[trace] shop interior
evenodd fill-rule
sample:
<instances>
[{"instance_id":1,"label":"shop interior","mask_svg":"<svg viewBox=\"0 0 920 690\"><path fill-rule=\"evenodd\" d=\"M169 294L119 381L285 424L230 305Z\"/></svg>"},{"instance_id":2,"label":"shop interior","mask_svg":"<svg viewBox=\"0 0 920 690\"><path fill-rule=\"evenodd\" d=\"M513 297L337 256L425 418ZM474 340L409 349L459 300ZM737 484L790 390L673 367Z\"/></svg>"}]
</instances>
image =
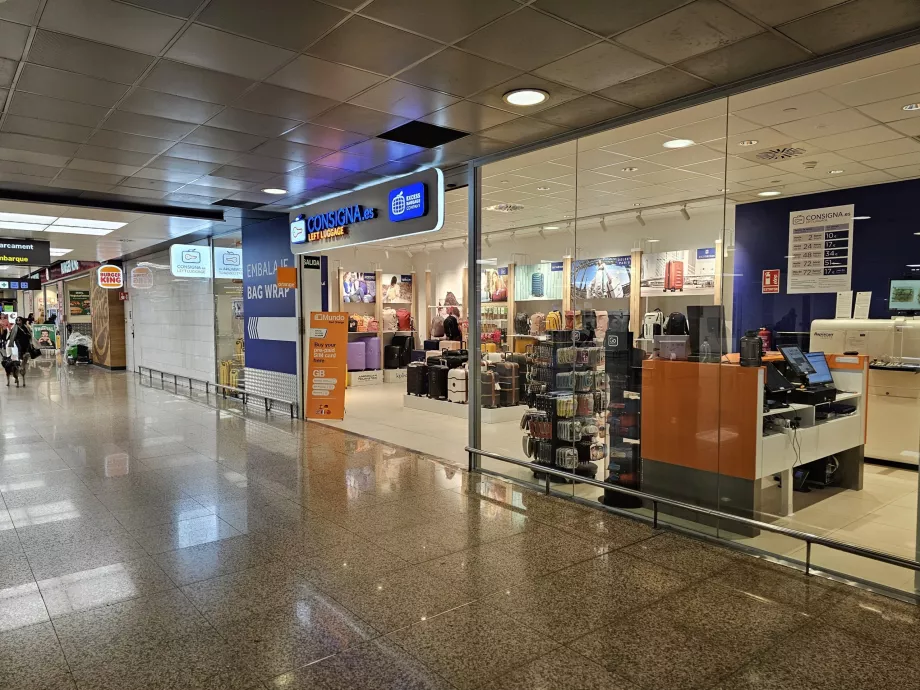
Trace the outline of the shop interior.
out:
<instances>
[{"instance_id":1,"label":"shop interior","mask_svg":"<svg viewBox=\"0 0 920 690\"><path fill-rule=\"evenodd\" d=\"M344 421L330 424L465 464L468 432L464 405L410 394L405 365L387 368L387 345L408 335L412 359L425 349L435 315L479 319L483 342L459 344L499 368L520 354L530 371L521 375L517 402L511 419L483 414L482 449L535 462L527 391L537 373L567 373L539 367L541 342L556 362L552 330L586 331L589 318L601 359L571 370L605 371L604 401L621 407L594 416L596 432L581 439L587 454L572 471L705 505L717 505L783 525L909 558L917 558L918 458L920 454L920 321L919 238L910 202L920 188L920 50L915 46L486 165L483 169L482 224L480 314L469 314L470 269L467 265L467 189L446 192L446 225L438 233L329 252L328 305L366 318L349 340L371 340L366 321L383 324L383 342L363 368L353 364ZM851 206L853 216L826 238L830 270L811 282L811 248L791 241L795 212ZM886 586L914 591L914 577L907 570L815 547L813 562L825 568ZM693 514L667 518L783 557L804 558L804 543L769 533L747 533L728 525L701 525ZM774 370L795 388L813 389L812 378L833 391L830 400L790 397L767 380ZM410 311L410 329L387 328L388 291L393 284L403 301L409 301L391 307ZM499 461L483 460L483 468L533 484L541 477ZM760 366L739 366L745 337L763 342ZM557 483L553 489L587 500L606 500L595 487ZM627 355L612 355L602 327L625 336ZM556 311L563 323L534 329L530 319ZM794 368L796 347L819 369ZM354 300L354 280L369 287ZM613 377L626 381L617 392Z\"/></svg>"}]
</instances>

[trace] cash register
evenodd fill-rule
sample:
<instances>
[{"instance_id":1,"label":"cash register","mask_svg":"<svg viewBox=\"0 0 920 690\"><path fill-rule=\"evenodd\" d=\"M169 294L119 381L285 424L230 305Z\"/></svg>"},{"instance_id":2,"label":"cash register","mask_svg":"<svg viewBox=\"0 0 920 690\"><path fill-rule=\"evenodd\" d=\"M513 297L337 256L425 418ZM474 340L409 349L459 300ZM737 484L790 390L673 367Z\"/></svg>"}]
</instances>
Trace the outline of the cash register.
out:
<instances>
[{"instance_id":1,"label":"cash register","mask_svg":"<svg viewBox=\"0 0 920 690\"><path fill-rule=\"evenodd\" d=\"M781 346L779 349L787 365L787 378L795 378L800 384L788 393L789 402L815 406L831 402L835 400L837 392L823 351L804 354L798 346Z\"/></svg>"}]
</instances>

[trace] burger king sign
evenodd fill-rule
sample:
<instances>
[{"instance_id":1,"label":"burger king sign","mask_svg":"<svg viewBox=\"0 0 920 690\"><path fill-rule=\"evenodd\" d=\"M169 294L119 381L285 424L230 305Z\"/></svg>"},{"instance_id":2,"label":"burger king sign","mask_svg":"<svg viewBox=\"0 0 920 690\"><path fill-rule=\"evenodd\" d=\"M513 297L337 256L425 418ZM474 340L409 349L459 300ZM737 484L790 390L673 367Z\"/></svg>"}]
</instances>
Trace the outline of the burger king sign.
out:
<instances>
[{"instance_id":1,"label":"burger king sign","mask_svg":"<svg viewBox=\"0 0 920 690\"><path fill-rule=\"evenodd\" d=\"M121 289L124 285L123 272L120 267L112 265L102 265L97 270L97 282L100 287L108 289Z\"/></svg>"}]
</instances>

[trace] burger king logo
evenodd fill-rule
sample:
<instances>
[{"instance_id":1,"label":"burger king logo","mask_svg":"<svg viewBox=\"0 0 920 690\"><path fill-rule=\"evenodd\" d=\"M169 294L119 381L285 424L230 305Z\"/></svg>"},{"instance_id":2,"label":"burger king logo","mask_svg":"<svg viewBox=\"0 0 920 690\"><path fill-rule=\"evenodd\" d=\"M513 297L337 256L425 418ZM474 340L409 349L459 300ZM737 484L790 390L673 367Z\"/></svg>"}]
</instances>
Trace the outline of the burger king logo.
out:
<instances>
[{"instance_id":1,"label":"burger king logo","mask_svg":"<svg viewBox=\"0 0 920 690\"><path fill-rule=\"evenodd\" d=\"M111 265L103 265L98 268L97 273L97 282L100 287L108 289L119 289L123 287L124 283L123 276L123 272L120 267Z\"/></svg>"}]
</instances>

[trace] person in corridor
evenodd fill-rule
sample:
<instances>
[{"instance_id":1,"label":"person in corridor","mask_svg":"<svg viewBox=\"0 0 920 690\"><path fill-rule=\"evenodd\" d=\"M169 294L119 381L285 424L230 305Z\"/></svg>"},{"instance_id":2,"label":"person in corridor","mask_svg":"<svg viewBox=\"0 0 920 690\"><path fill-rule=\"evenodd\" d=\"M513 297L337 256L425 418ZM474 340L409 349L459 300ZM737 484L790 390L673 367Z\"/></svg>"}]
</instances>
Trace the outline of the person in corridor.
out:
<instances>
[{"instance_id":1,"label":"person in corridor","mask_svg":"<svg viewBox=\"0 0 920 690\"><path fill-rule=\"evenodd\" d=\"M20 368L19 375L24 388L26 385L26 373L31 356L31 351L33 347L33 336L31 330L23 317L18 317L13 327L10 332L9 341L11 345L15 345L19 355Z\"/></svg>"}]
</instances>

